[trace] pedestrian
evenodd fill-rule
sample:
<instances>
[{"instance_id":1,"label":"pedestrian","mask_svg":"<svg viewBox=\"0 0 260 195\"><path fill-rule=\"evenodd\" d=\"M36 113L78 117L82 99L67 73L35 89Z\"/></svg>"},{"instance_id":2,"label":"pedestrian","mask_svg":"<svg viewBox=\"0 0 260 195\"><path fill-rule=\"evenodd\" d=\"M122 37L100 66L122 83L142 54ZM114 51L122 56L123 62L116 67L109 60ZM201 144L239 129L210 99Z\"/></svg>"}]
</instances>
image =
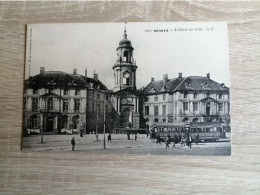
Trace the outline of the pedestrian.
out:
<instances>
[{"instance_id":1,"label":"pedestrian","mask_svg":"<svg viewBox=\"0 0 260 195\"><path fill-rule=\"evenodd\" d=\"M75 141L74 136L71 141L72 149L73 152L75 149L76 142Z\"/></svg>"},{"instance_id":2,"label":"pedestrian","mask_svg":"<svg viewBox=\"0 0 260 195\"><path fill-rule=\"evenodd\" d=\"M175 147L176 142L177 144L177 139L178 139L176 134L174 134L173 142L173 146L171 147Z\"/></svg>"},{"instance_id":3,"label":"pedestrian","mask_svg":"<svg viewBox=\"0 0 260 195\"><path fill-rule=\"evenodd\" d=\"M135 133L135 141L137 141L137 133Z\"/></svg>"},{"instance_id":4,"label":"pedestrian","mask_svg":"<svg viewBox=\"0 0 260 195\"><path fill-rule=\"evenodd\" d=\"M161 139L159 133L156 138L157 139L156 143L158 144L159 142L161 145Z\"/></svg>"},{"instance_id":5,"label":"pedestrian","mask_svg":"<svg viewBox=\"0 0 260 195\"><path fill-rule=\"evenodd\" d=\"M111 142L111 134L109 132L108 138L108 142L112 143Z\"/></svg>"},{"instance_id":6,"label":"pedestrian","mask_svg":"<svg viewBox=\"0 0 260 195\"><path fill-rule=\"evenodd\" d=\"M191 148L192 142L192 138L190 134L188 136L187 142L188 140L188 148Z\"/></svg>"},{"instance_id":7,"label":"pedestrian","mask_svg":"<svg viewBox=\"0 0 260 195\"><path fill-rule=\"evenodd\" d=\"M169 148L170 140L170 138L168 136L165 141L166 147L167 148Z\"/></svg>"},{"instance_id":8,"label":"pedestrian","mask_svg":"<svg viewBox=\"0 0 260 195\"><path fill-rule=\"evenodd\" d=\"M195 138L196 145L198 145L199 139L199 134L197 134Z\"/></svg>"},{"instance_id":9,"label":"pedestrian","mask_svg":"<svg viewBox=\"0 0 260 195\"><path fill-rule=\"evenodd\" d=\"M185 140L183 135L181 138L181 147L182 145L185 146Z\"/></svg>"}]
</instances>

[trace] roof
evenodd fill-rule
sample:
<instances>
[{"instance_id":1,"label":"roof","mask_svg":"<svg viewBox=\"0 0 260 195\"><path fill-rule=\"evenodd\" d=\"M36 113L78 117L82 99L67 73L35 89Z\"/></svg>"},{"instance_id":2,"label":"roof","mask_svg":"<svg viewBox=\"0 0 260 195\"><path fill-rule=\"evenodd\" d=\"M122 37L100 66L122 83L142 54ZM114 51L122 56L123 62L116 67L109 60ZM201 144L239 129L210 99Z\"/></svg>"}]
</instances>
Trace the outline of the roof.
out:
<instances>
[{"instance_id":1,"label":"roof","mask_svg":"<svg viewBox=\"0 0 260 195\"><path fill-rule=\"evenodd\" d=\"M152 93L158 93L173 92L176 88L184 79L185 78L176 78L174 79L170 79L165 82L165 84L163 80L156 81L152 81L143 89L143 93L147 94Z\"/></svg>"},{"instance_id":2,"label":"roof","mask_svg":"<svg viewBox=\"0 0 260 195\"><path fill-rule=\"evenodd\" d=\"M36 89L45 88L87 88L85 87L104 90L107 90L106 86L100 81L97 78L97 80L77 74L69 74L64 72L56 71L47 71L42 74L40 74L33 76L28 79L25 80L25 88L32 88Z\"/></svg>"},{"instance_id":3,"label":"roof","mask_svg":"<svg viewBox=\"0 0 260 195\"><path fill-rule=\"evenodd\" d=\"M107 88L100 80L96 79L83 76L82 77L87 83L90 87L90 89L93 84L93 87L91 88L103 90L108 90Z\"/></svg>"},{"instance_id":4,"label":"roof","mask_svg":"<svg viewBox=\"0 0 260 195\"><path fill-rule=\"evenodd\" d=\"M194 76L190 76L188 77L180 77L172 79L168 79L165 83L163 80L156 81L152 81L144 88L143 93L146 94L153 94L166 93L178 91L217 91L228 92L229 90L230 89L223 84L224 83L220 84L212 80L207 77Z\"/></svg>"},{"instance_id":5,"label":"roof","mask_svg":"<svg viewBox=\"0 0 260 195\"><path fill-rule=\"evenodd\" d=\"M207 77L195 76L190 76L186 78L175 90L180 91L217 91L228 92L229 88L227 87L222 83L220 84L212 80Z\"/></svg>"}]
</instances>

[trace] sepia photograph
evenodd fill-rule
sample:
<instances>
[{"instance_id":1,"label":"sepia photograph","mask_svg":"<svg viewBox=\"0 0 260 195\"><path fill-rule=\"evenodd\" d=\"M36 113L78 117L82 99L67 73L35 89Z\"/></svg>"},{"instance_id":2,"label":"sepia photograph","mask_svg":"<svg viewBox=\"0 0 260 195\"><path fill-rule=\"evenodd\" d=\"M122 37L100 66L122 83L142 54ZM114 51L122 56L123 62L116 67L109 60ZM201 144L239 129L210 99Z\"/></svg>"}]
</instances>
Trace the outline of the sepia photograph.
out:
<instances>
[{"instance_id":1,"label":"sepia photograph","mask_svg":"<svg viewBox=\"0 0 260 195\"><path fill-rule=\"evenodd\" d=\"M27 24L25 73L24 90L24 104L22 150L28 152L78 152L108 154L176 155L211 156L231 156L231 130L229 78L228 37L227 23L223 22L124 22L120 23L61 23Z\"/></svg>"}]
</instances>

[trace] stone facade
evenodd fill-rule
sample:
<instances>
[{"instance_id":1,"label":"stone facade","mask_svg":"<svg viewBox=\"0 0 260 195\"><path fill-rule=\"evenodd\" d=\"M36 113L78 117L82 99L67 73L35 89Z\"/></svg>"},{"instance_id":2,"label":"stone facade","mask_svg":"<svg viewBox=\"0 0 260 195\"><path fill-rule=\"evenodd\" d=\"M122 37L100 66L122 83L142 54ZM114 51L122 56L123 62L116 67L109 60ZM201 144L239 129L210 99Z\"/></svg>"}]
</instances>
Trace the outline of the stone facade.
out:
<instances>
[{"instance_id":1,"label":"stone facade","mask_svg":"<svg viewBox=\"0 0 260 195\"><path fill-rule=\"evenodd\" d=\"M148 129L156 123L165 123L177 125L183 125L188 124L191 122L210 122L217 121L222 123L223 127L229 129L230 125L229 104L230 104L229 95L229 88L210 79L210 75L208 73L206 77L191 76L183 78L180 72L179 77L172 79L168 79L168 75L164 75L164 80L156 81L152 78L151 82L143 89L143 97L144 101L143 106L143 116L146 123L146 128Z\"/></svg>"},{"instance_id":2,"label":"stone facade","mask_svg":"<svg viewBox=\"0 0 260 195\"><path fill-rule=\"evenodd\" d=\"M106 106L107 116L113 116L112 111L111 98L106 87L98 79L97 74L94 74L94 78L87 77L87 70L84 76L77 74L75 69L73 74L69 74L57 71L44 72L44 68L41 68L41 73L26 80L25 81L24 104L24 134L42 133L55 133L53 134L70 133L83 131L86 133L95 131L101 128L103 132L104 116L103 118L105 104ZM113 127L113 120L108 120L107 130Z\"/></svg>"},{"instance_id":3,"label":"stone facade","mask_svg":"<svg viewBox=\"0 0 260 195\"><path fill-rule=\"evenodd\" d=\"M139 129L140 125L139 101L139 93L136 89L136 74L137 66L134 60L133 56L133 52L134 48L132 46L131 41L127 39L126 29L124 32L123 39L119 43L117 50L117 58L116 62L113 67L114 75L114 84L112 102L113 106L119 117L117 127L123 127L121 128L129 127Z\"/></svg>"}]
</instances>

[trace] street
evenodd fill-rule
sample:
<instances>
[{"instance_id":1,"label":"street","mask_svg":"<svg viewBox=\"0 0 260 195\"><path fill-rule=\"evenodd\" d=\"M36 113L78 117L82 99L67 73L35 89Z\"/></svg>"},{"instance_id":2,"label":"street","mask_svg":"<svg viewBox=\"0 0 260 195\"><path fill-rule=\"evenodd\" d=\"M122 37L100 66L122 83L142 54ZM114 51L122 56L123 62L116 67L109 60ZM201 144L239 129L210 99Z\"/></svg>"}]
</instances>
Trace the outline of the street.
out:
<instances>
[{"instance_id":1,"label":"street","mask_svg":"<svg viewBox=\"0 0 260 195\"><path fill-rule=\"evenodd\" d=\"M217 142L202 142L197 145L194 142L191 149L186 146L181 146L181 144L176 144L176 146L172 148L172 142L169 148L165 148L165 143L157 144L154 140L150 140L146 135L142 134L138 135L136 142L134 139L134 135L131 135L131 139L127 140L127 134L112 134L112 142L107 143L107 138L108 134L106 134L106 149L103 149L103 134L99 134L99 140L97 143L95 134L87 134L82 137L78 134L73 135L44 135L43 138L44 142L41 143L41 135L32 135L28 137L23 137L23 151L29 151L38 152L45 151L62 152L84 152L88 153L115 154L135 154L158 155L182 155L207 156L211 155L216 156L226 156L231 155L231 149L230 134L226 139L222 139ZM71 140L73 136L76 142L76 146L75 151L72 151L71 144Z\"/></svg>"}]
</instances>

